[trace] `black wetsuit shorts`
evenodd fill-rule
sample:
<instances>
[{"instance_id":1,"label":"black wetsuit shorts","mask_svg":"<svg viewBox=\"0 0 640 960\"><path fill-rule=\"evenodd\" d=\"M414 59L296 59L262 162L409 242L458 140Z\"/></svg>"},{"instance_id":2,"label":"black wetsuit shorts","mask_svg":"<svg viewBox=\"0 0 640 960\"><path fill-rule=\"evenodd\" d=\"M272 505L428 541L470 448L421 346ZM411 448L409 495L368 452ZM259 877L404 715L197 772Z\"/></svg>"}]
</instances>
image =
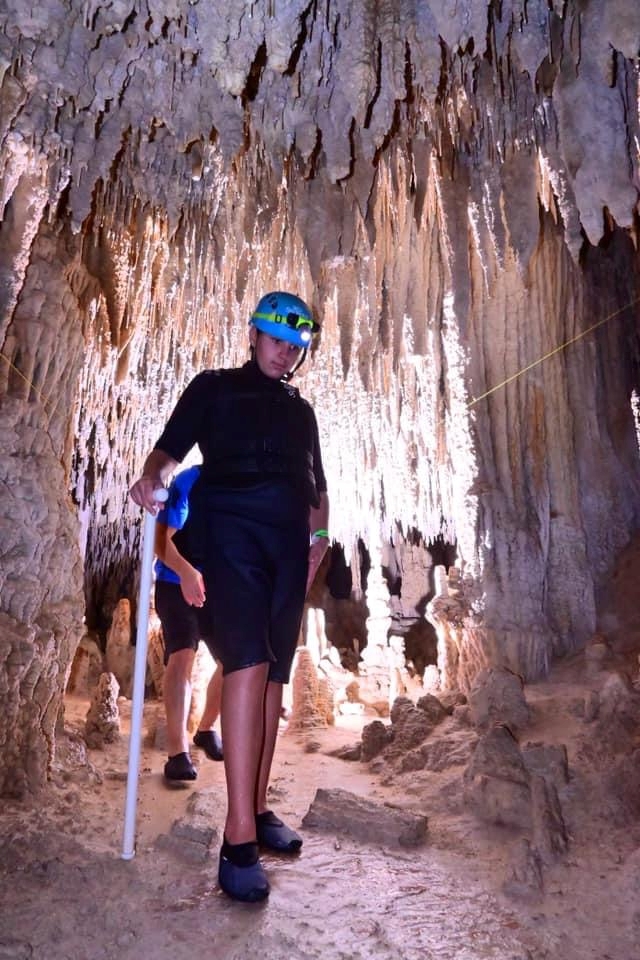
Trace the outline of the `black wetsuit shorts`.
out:
<instances>
[{"instance_id":1,"label":"black wetsuit shorts","mask_svg":"<svg viewBox=\"0 0 640 960\"><path fill-rule=\"evenodd\" d=\"M293 658L299 639L308 570L309 532L309 504L293 482L279 478L233 489L199 481L192 490L191 503L192 529L197 528L202 545L202 570L207 596L206 610L210 621L210 634L215 657L222 663L224 674L263 663L269 663L269 680L284 683L288 682Z\"/></svg>"},{"instance_id":2,"label":"black wetsuit shorts","mask_svg":"<svg viewBox=\"0 0 640 960\"><path fill-rule=\"evenodd\" d=\"M214 657L212 641L209 635L210 623L203 608L197 608L188 604L184 599L179 583L157 579L155 587L155 608L161 623L164 645L164 663L166 667L171 654L186 649L197 651L201 638L205 643Z\"/></svg>"}]
</instances>

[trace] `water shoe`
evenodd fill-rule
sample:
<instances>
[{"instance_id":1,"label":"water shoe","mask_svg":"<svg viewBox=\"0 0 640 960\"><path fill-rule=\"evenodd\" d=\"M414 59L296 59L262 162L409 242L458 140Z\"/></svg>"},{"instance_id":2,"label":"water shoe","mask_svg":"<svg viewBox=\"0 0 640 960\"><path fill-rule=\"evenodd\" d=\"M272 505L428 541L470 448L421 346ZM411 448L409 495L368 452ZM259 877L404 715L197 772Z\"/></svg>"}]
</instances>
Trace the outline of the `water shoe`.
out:
<instances>
[{"instance_id":1,"label":"water shoe","mask_svg":"<svg viewBox=\"0 0 640 960\"><path fill-rule=\"evenodd\" d=\"M186 781L194 781L197 777L197 772L188 753L183 752L169 757L164 767L164 776L167 781L175 782Z\"/></svg>"},{"instance_id":2,"label":"water shoe","mask_svg":"<svg viewBox=\"0 0 640 960\"><path fill-rule=\"evenodd\" d=\"M258 856L258 845L254 842L231 845L225 839L220 850L218 881L222 890L233 899L248 902L257 902L263 900L268 896L270 888L266 875Z\"/></svg>"},{"instance_id":3,"label":"water shoe","mask_svg":"<svg viewBox=\"0 0 640 960\"><path fill-rule=\"evenodd\" d=\"M303 841L299 834L287 826L270 810L256 815L256 822L257 840L259 845L273 851L284 853L297 853L301 848Z\"/></svg>"},{"instance_id":4,"label":"water shoe","mask_svg":"<svg viewBox=\"0 0 640 960\"><path fill-rule=\"evenodd\" d=\"M195 745L204 750L205 754L212 760L219 761L223 761L223 750L222 741L219 734L215 731L211 730L201 731L196 732L193 741Z\"/></svg>"}]
</instances>

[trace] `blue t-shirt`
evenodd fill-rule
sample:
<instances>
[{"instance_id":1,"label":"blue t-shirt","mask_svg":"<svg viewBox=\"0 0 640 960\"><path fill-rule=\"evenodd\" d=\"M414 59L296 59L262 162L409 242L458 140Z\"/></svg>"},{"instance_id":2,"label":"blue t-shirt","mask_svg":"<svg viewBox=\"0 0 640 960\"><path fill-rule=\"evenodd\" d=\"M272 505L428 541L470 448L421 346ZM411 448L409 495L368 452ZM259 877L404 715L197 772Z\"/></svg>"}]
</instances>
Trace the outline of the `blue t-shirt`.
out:
<instances>
[{"instance_id":1,"label":"blue t-shirt","mask_svg":"<svg viewBox=\"0 0 640 960\"><path fill-rule=\"evenodd\" d=\"M189 505L188 498L191 490L200 472L200 465L196 465L182 471L175 476L169 487L169 496L164 507L157 516L157 522L179 530L185 525L189 512ZM159 559L155 561L155 576L157 580L175 583L180 583L180 577Z\"/></svg>"}]
</instances>

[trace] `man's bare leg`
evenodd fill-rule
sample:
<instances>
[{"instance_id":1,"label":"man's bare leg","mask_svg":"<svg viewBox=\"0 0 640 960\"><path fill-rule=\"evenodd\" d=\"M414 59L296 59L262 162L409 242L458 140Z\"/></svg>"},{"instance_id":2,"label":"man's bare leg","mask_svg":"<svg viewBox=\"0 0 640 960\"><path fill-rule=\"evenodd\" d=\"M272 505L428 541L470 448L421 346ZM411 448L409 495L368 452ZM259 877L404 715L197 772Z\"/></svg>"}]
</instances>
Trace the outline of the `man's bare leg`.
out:
<instances>
[{"instance_id":1,"label":"man's bare leg","mask_svg":"<svg viewBox=\"0 0 640 960\"><path fill-rule=\"evenodd\" d=\"M194 736L194 744L204 750L209 759L221 761L223 757L223 749L221 737L213 728L221 710L223 680L222 667L218 665L208 684L205 706L198 728Z\"/></svg>"},{"instance_id":2,"label":"man's bare leg","mask_svg":"<svg viewBox=\"0 0 640 960\"><path fill-rule=\"evenodd\" d=\"M227 842L234 845L256 841L255 802L257 785L263 750L265 697L269 664L265 663L227 673L224 679L222 694L222 729L228 804L225 832Z\"/></svg>"},{"instance_id":3,"label":"man's bare leg","mask_svg":"<svg viewBox=\"0 0 640 960\"><path fill-rule=\"evenodd\" d=\"M191 697L191 677L195 655L193 649L183 649L170 654L165 670L163 684L164 702L167 726L167 751L170 756L189 752L187 733L187 720Z\"/></svg>"},{"instance_id":4,"label":"man's bare leg","mask_svg":"<svg viewBox=\"0 0 640 960\"><path fill-rule=\"evenodd\" d=\"M256 798L255 802L257 839L261 846L281 853L296 854L302 846L302 837L279 819L276 814L268 809L267 792L277 737L281 712L283 688L282 684L272 681L267 684L265 699L264 735L260 766L256 786Z\"/></svg>"},{"instance_id":5,"label":"man's bare leg","mask_svg":"<svg viewBox=\"0 0 640 960\"><path fill-rule=\"evenodd\" d=\"M256 787L255 808L255 813L263 813L267 808L266 798L279 725L282 702L283 687L281 683L270 681L267 686L264 704L264 726L263 743Z\"/></svg>"},{"instance_id":6,"label":"man's bare leg","mask_svg":"<svg viewBox=\"0 0 640 960\"><path fill-rule=\"evenodd\" d=\"M223 675L221 666L216 664L216 668L208 684L205 705L201 719L198 727L198 731L205 731L212 730L221 712Z\"/></svg>"}]
</instances>

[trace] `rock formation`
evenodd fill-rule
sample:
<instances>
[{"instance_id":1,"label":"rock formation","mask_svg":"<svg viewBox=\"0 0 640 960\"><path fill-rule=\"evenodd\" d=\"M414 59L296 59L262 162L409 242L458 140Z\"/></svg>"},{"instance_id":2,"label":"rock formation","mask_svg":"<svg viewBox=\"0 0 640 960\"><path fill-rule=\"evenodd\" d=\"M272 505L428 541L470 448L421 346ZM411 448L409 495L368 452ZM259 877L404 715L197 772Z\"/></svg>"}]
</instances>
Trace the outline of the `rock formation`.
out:
<instances>
[{"instance_id":1,"label":"rock formation","mask_svg":"<svg viewBox=\"0 0 640 960\"><path fill-rule=\"evenodd\" d=\"M638 523L638 309L640 268L637 252L640 10L636 0L332 1L270 0L250 5L238 0L46 0L38 4L5 3L0 13L0 211L0 543L0 682L5 706L0 723L0 792L41 786L55 747L53 733L74 649L87 628L105 631L119 598L135 599L139 516L126 493L180 391L195 370L244 360L249 312L265 288L296 287L322 321L321 343L301 372L300 387L317 408L332 499L331 533L356 563L358 541L367 544L377 577L385 544L417 530L426 544L439 537L455 547L463 594L453 622L438 626L438 662L446 666L446 686L467 688L481 668L499 664L529 679L543 674L552 659L584 644L596 628L596 592Z\"/></svg>"}]
</instances>

